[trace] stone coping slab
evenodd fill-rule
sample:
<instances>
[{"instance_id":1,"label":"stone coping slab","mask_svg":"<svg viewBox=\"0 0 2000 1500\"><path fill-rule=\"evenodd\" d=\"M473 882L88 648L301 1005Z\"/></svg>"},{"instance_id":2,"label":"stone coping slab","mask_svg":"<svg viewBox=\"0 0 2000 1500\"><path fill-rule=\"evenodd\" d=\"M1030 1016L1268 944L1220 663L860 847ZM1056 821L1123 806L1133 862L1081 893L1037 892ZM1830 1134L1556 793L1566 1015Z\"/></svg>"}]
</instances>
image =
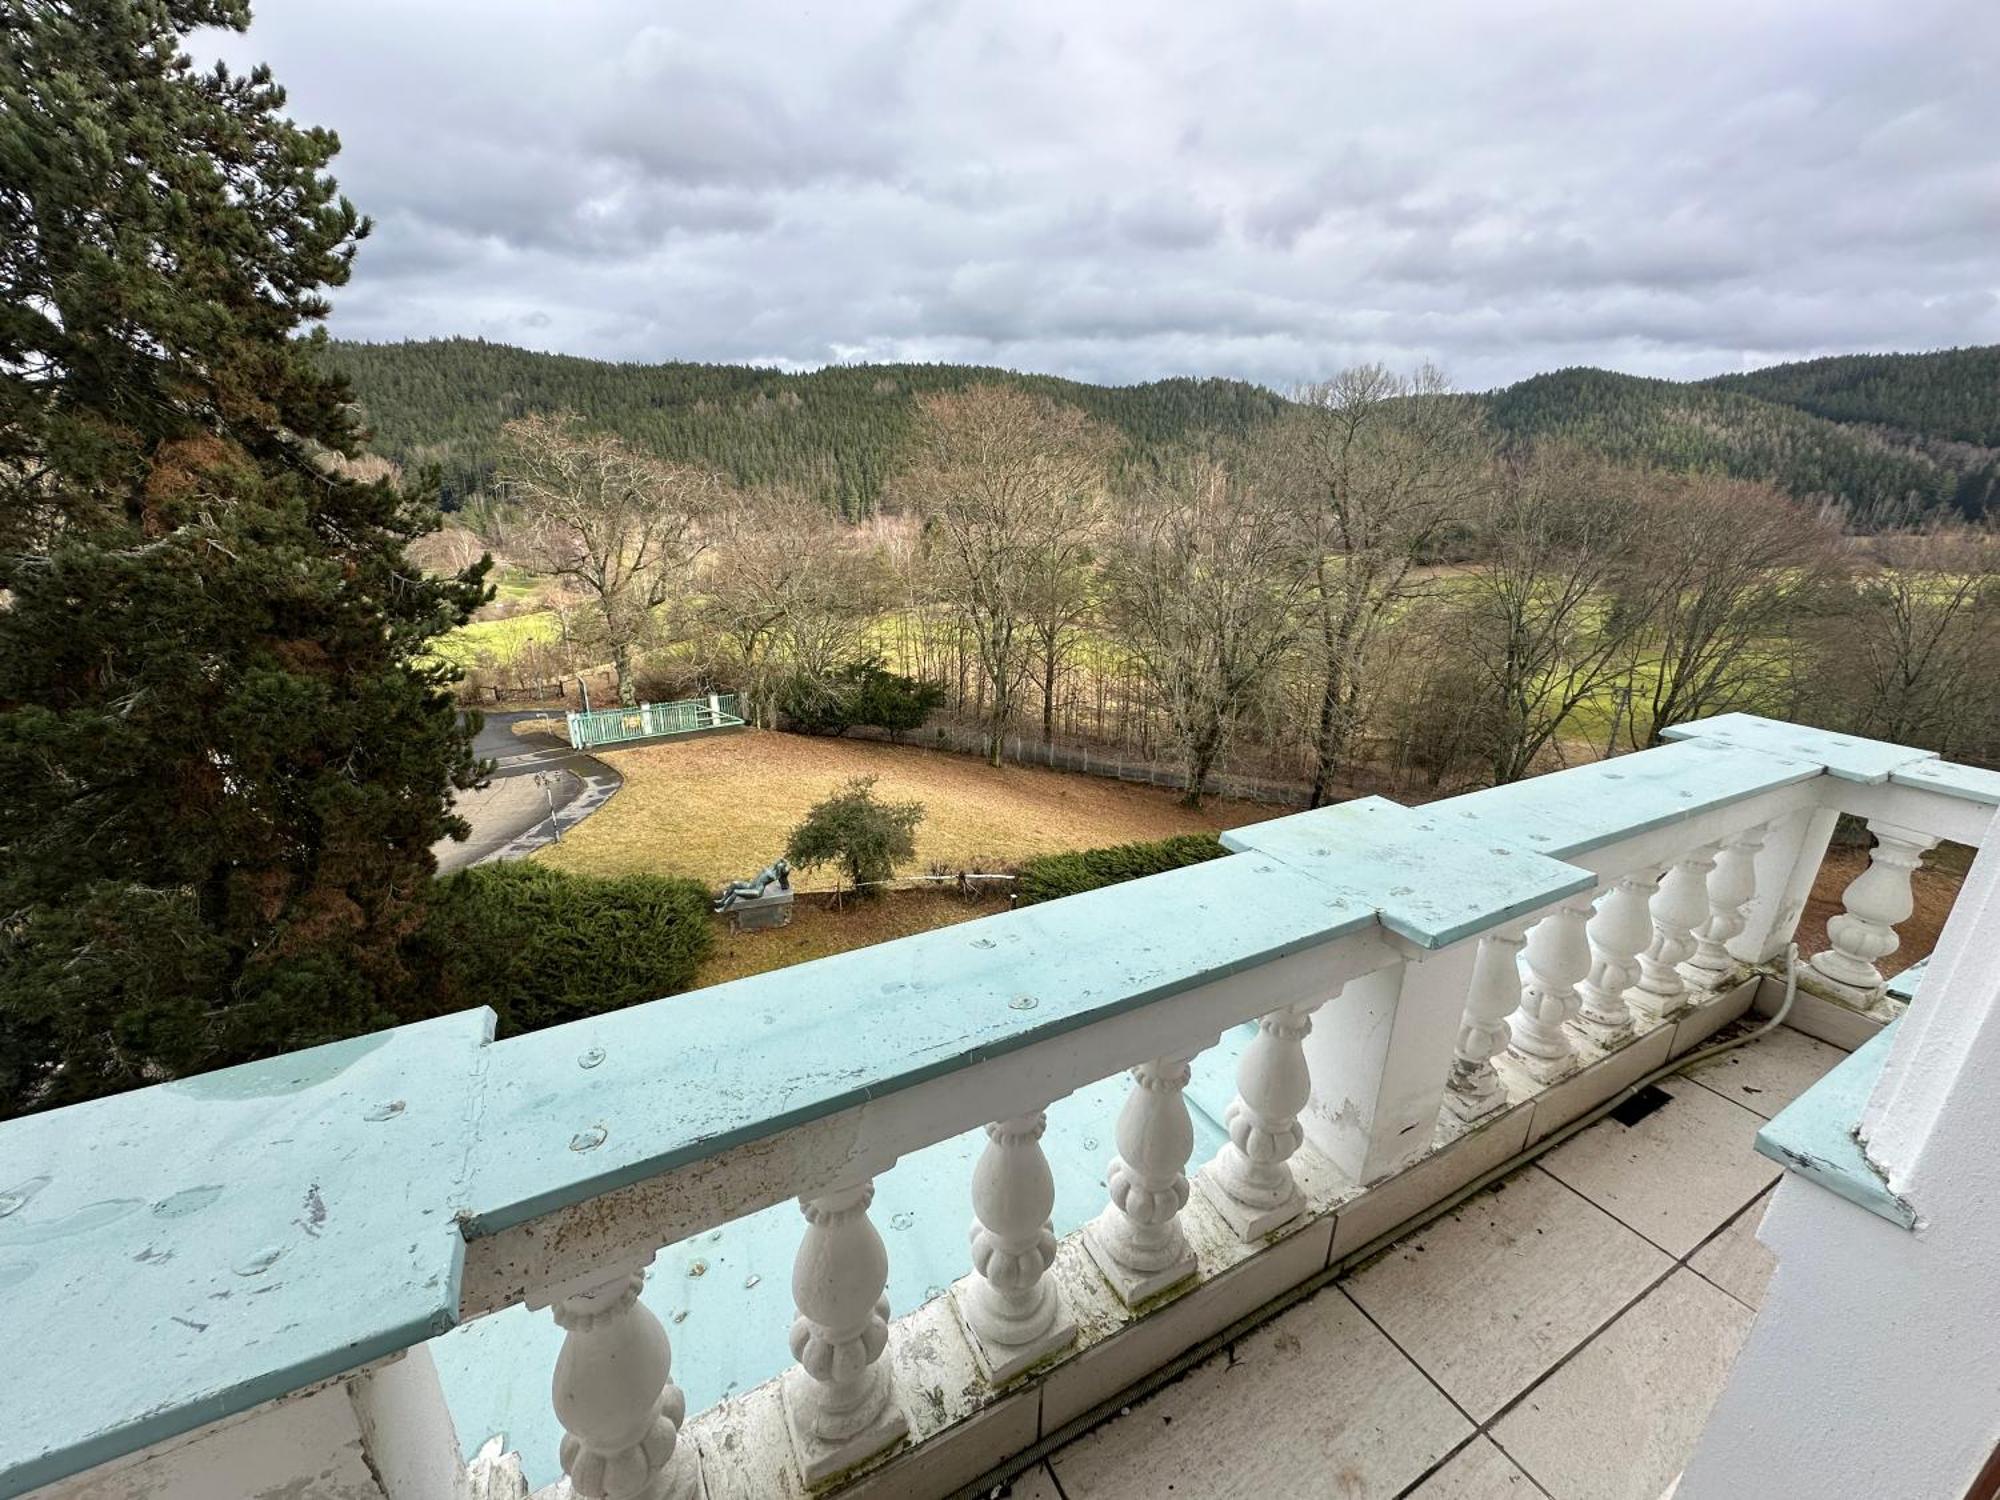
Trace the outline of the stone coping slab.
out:
<instances>
[{"instance_id":1,"label":"stone coping slab","mask_svg":"<svg viewBox=\"0 0 2000 1500\"><path fill-rule=\"evenodd\" d=\"M1837 778L1865 784L1879 784L1919 762L1937 760L1935 752L1795 724L1746 713L1727 713L1670 727L1661 733L1667 740L1703 739L1817 764Z\"/></svg>"},{"instance_id":2,"label":"stone coping slab","mask_svg":"<svg viewBox=\"0 0 2000 1500\"><path fill-rule=\"evenodd\" d=\"M1757 1134L1756 1149L1771 1160L1904 1229L1915 1227L1915 1209L1891 1191L1880 1172L1867 1159L1855 1133L1867 1101L1887 1060L1897 1022L1892 1022L1767 1123Z\"/></svg>"},{"instance_id":3,"label":"stone coping slab","mask_svg":"<svg viewBox=\"0 0 2000 1500\"><path fill-rule=\"evenodd\" d=\"M405 1349L448 1329L456 1319L464 1244L453 1218L467 1187L467 1143L494 1013L483 1008L15 1120L0 1130L0 1295L4 1300L7 1357L0 1365L0 1497L20 1494Z\"/></svg>"},{"instance_id":4,"label":"stone coping slab","mask_svg":"<svg viewBox=\"0 0 2000 1500\"><path fill-rule=\"evenodd\" d=\"M1338 902L1357 902L1379 912L1382 925L1427 949L1439 948L1595 885L1594 875L1556 860L1526 841L1508 841L1464 826L1450 815L1451 801L1411 809L1380 797L1368 797L1237 828L1221 835L1225 847L1268 855L1305 874Z\"/></svg>"},{"instance_id":5,"label":"stone coping slab","mask_svg":"<svg viewBox=\"0 0 2000 1500\"><path fill-rule=\"evenodd\" d=\"M1931 791L1988 806L2000 806L2000 772L1936 759L1917 761L1894 772L1890 779L1895 784Z\"/></svg>"},{"instance_id":6,"label":"stone coping slab","mask_svg":"<svg viewBox=\"0 0 2000 1500\"><path fill-rule=\"evenodd\" d=\"M1522 843L1559 860L1666 826L1825 773L1821 762L1713 739L1691 739L1449 799L1428 809L1466 819L1491 838Z\"/></svg>"}]
</instances>

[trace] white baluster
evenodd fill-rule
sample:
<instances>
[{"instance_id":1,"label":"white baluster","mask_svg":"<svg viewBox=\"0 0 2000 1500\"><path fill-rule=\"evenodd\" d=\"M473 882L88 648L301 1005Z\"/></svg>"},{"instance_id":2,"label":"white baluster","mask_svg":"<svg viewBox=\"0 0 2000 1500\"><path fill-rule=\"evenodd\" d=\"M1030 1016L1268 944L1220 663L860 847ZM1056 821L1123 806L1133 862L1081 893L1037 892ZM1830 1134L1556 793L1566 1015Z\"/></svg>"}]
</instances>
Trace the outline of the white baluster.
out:
<instances>
[{"instance_id":1,"label":"white baluster","mask_svg":"<svg viewBox=\"0 0 2000 1500\"><path fill-rule=\"evenodd\" d=\"M686 1410L684 1394L672 1381L669 1337L657 1316L638 1300L644 1281L643 1266L553 1301L553 1317L566 1334L553 1374L553 1406L565 1433L560 1446L560 1464L573 1494L586 1500L699 1500L706 1492L694 1445L678 1441Z\"/></svg>"},{"instance_id":2,"label":"white baluster","mask_svg":"<svg viewBox=\"0 0 2000 1500\"><path fill-rule=\"evenodd\" d=\"M1711 990L1722 988L1742 968L1727 947L1744 929L1747 908L1756 894L1756 859L1763 846L1768 830L1760 824L1723 843L1705 887L1711 915L1697 931L1694 952L1681 966L1683 975L1693 986Z\"/></svg>"},{"instance_id":3,"label":"white baluster","mask_svg":"<svg viewBox=\"0 0 2000 1500\"><path fill-rule=\"evenodd\" d=\"M1178 1219L1191 1191L1184 1169L1193 1147L1193 1132L1183 1093L1190 1076L1188 1055L1150 1061L1132 1070L1133 1086L1121 1110L1115 1133L1120 1155L1110 1162L1107 1179L1111 1203L1084 1230L1085 1247L1122 1301L1132 1307L1192 1276L1197 1264Z\"/></svg>"},{"instance_id":4,"label":"white baluster","mask_svg":"<svg viewBox=\"0 0 2000 1500\"><path fill-rule=\"evenodd\" d=\"M1936 846L1938 839L1915 831L1871 820L1867 826L1877 840L1867 869L1842 892L1843 913L1830 919L1826 928L1831 947L1811 958L1810 967L1824 982L1820 987L1863 1009L1880 1000L1885 979L1875 963L1896 951L1901 942L1894 928L1910 917L1914 908L1912 877L1924 854Z\"/></svg>"},{"instance_id":5,"label":"white baluster","mask_svg":"<svg viewBox=\"0 0 2000 1500\"><path fill-rule=\"evenodd\" d=\"M1512 1034L1508 1019L1521 1003L1522 993L1519 959L1524 937L1497 931L1481 938L1463 1015L1444 1104L1459 1120L1472 1121L1505 1106L1508 1094L1490 1060L1508 1047Z\"/></svg>"},{"instance_id":6,"label":"white baluster","mask_svg":"<svg viewBox=\"0 0 2000 1500\"><path fill-rule=\"evenodd\" d=\"M1585 930L1593 910L1586 895L1557 908L1529 930L1523 957L1528 973L1520 1005L1511 1023L1512 1037L1509 1050L1535 1079L1547 1083L1574 1071L1578 1060L1563 1023L1574 1018L1580 1005L1575 986L1589 975L1593 956Z\"/></svg>"},{"instance_id":7,"label":"white baluster","mask_svg":"<svg viewBox=\"0 0 2000 1500\"><path fill-rule=\"evenodd\" d=\"M1050 1269L1057 1253L1051 1222L1056 1186L1041 1141L1047 1117L1038 1111L987 1125L988 1144L975 1167L972 1191L975 1219L969 1233L975 1274L953 1286L953 1299L983 1372L994 1383L1002 1382L1073 1341L1077 1328L1065 1309Z\"/></svg>"},{"instance_id":8,"label":"white baluster","mask_svg":"<svg viewBox=\"0 0 2000 1500\"><path fill-rule=\"evenodd\" d=\"M874 1193L871 1180L800 1198L808 1226L795 1259L792 1288L798 1311L789 1342L800 1367L788 1372L781 1389L794 1450L808 1488L815 1486L899 1442L908 1433L907 1421L895 1398L889 1365L882 1358L888 1338L887 1257L885 1245L866 1214Z\"/></svg>"},{"instance_id":9,"label":"white baluster","mask_svg":"<svg viewBox=\"0 0 2000 1500\"><path fill-rule=\"evenodd\" d=\"M1620 878L1604 896L1586 930L1593 957L1589 974L1578 986L1580 1005L1577 1022L1586 1035L1605 1048L1617 1046L1632 1035L1634 1019L1623 994L1639 977L1638 955L1646 948L1654 933L1650 905L1658 880L1649 873L1633 873Z\"/></svg>"},{"instance_id":10,"label":"white baluster","mask_svg":"<svg viewBox=\"0 0 2000 1500\"><path fill-rule=\"evenodd\" d=\"M1311 1029L1315 1003L1281 1009L1260 1018L1257 1034L1239 1060L1236 1077L1238 1093L1224 1112L1229 1139L1197 1176L1204 1194L1244 1243L1254 1242L1300 1216L1306 1207L1288 1161L1305 1139L1298 1117L1311 1096L1311 1081L1303 1044Z\"/></svg>"},{"instance_id":11,"label":"white baluster","mask_svg":"<svg viewBox=\"0 0 2000 1500\"><path fill-rule=\"evenodd\" d=\"M1627 1004L1642 1024L1653 1025L1678 1014L1689 1004L1689 986L1677 966L1694 951L1694 931L1710 918L1706 879L1715 861L1716 848L1710 844L1694 851L1667 869L1649 908L1653 926L1652 941L1639 958L1640 980L1625 993Z\"/></svg>"}]
</instances>

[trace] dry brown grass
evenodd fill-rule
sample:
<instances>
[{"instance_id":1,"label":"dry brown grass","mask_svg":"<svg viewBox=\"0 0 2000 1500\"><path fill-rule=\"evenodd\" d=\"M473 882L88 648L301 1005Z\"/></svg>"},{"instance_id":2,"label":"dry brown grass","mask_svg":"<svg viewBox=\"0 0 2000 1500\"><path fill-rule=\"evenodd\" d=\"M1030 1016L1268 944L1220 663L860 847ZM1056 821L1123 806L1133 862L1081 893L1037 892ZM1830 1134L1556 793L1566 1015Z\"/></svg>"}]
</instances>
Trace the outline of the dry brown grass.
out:
<instances>
[{"instance_id":1,"label":"dry brown grass","mask_svg":"<svg viewBox=\"0 0 2000 1500\"><path fill-rule=\"evenodd\" d=\"M822 897L807 897L795 902L793 922L785 928L739 935L725 918L715 918L715 946L697 974L697 986L713 985L1007 910L1005 896L988 896L974 903L952 891L902 890L868 901L849 900L837 911Z\"/></svg>"},{"instance_id":2,"label":"dry brown grass","mask_svg":"<svg viewBox=\"0 0 2000 1500\"><path fill-rule=\"evenodd\" d=\"M754 872L780 854L790 832L812 805L855 776L876 775L878 796L925 804L912 873L931 868L1003 870L1032 855L1226 828L1272 816L1272 808L1215 799L1200 810L1184 808L1169 792L1065 772L1014 766L994 769L972 757L911 747L753 731L598 753L625 777L625 787L601 810L538 857L566 870L609 875L644 872L687 875L713 886ZM832 889L833 871L823 870L795 881L800 890Z\"/></svg>"}]
</instances>

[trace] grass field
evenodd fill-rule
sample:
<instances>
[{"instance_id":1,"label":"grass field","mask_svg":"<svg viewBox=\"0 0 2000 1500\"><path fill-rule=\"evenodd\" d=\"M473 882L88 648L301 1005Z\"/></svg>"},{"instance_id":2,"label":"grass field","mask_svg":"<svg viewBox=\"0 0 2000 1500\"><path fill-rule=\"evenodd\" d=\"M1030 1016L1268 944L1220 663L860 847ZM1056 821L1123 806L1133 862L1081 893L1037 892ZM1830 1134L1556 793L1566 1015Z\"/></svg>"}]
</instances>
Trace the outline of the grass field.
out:
<instances>
[{"instance_id":1,"label":"grass field","mask_svg":"<svg viewBox=\"0 0 2000 1500\"><path fill-rule=\"evenodd\" d=\"M465 668L477 666L483 656L498 666L509 665L529 643L555 641L561 628L554 611L541 610L499 619L477 621L439 636L433 649L437 655Z\"/></svg>"},{"instance_id":2,"label":"grass field","mask_svg":"<svg viewBox=\"0 0 2000 1500\"><path fill-rule=\"evenodd\" d=\"M534 856L566 870L607 875L643 872L689 876L713 887L754 873L781 853L790 831L813 804L855 776L875 775L883 798L922 801L928 814L917 835L918 856L905 873L923 873L932 866L998 872L1031 855L1226 828L1274 815L1261 805L1215 800L1199 811L1180 806L1173 793L1075 774L1015 766L995 770L972 757L918 748L753 731L598 753L626 779L618 795L564 839ZM801 896L788 929L740 935L718 918L716 948L697 979L703 986L758 973L1006 909L1004 895L970 904L953 889L898 891L832 908L822 895L836 885L831 869L794 876Z\"/></svg>"},{"instance_id":3,"label":"grass field","mask_svg":"<svg viewBox=\"0 0 2000 1500\"><path fill-rule=\"evenodd\" d=\"M626 780L618 796L555 847L539 855L562 868L597 874L652 873L687 875L710 885L753 873L781 853L790 832L812 805L854 777L876 775L881 798L922 801L928 809L909 874L931 868L999 870L1032 855L1229 827L1271 816L1272 808L1214 799L1200 811L1181 807L1172 793L1083 775L1017 766L994 769L973 757L918 748L751 730L689 741L599 752ZM832 870L795 878L801 891L833 889Z\"/></svg>"}]
</instances>

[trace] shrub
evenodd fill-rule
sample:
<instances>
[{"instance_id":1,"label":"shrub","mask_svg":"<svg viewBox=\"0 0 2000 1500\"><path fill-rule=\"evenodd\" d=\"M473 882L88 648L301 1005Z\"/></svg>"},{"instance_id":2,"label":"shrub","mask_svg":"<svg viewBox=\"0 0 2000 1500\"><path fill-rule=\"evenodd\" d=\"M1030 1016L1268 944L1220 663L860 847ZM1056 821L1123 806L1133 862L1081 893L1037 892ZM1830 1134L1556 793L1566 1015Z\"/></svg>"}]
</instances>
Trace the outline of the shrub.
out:
<instances>
[{"instance_id":1,"label":"shrub","mask_svg":"<svg viewBox=\"0 0 2000 1500\"><path fill-rule=\"evenodd\" d=\"M789 729L802 734L839 735L856 726L878 727L896 736L921 727L944 699L942 686L889 671L878 658L871 657L844 666L826 678L796 672L780 690L778 705Z\"/></svg>"},{"instance_id":2,"label":"shrub","mask_svg":"<svg viewBox=\"0 0 2000 1500\"><path fill-rule=\"evenodd\" d=\"M851 780L841 790L813 807L791 835L784 855L796 868L811 869L831 862L838 865L851 883L865 892L869 885L890 879L897 864L914 856L914 831L925 815L922 803L884 803L874 796L874 776Z\"/></svg>"},{"instance_id":3,"label":"shrub","mask_svg":"<svg viewBox=\"0 0 2000 1500\"><path fill-rule=\"evenodd\" d=\"M529 1031L667 995L688 988L713 942L708 892L692 880L643 875L608 878L570 874L528 861L510 861L472 867L440 881L418 943L437 982L436 1014L487 1003L498 1013L503 1035Z\"/></svg>"},{"instance_id":4,"label":"shrub","mask_svg":"<svg viewBox=\"0 0 2000 1500\"><path fill-rule=\"evenodd\" d=\"M1213 834L1187 834L1156 841L1130 843L1093 849L1040 856L1024 862L1018 869L1015 889L1019 905L1026 905L1054 899L1214 859L1229 853Z\"/></svg>"}]
</instances>

